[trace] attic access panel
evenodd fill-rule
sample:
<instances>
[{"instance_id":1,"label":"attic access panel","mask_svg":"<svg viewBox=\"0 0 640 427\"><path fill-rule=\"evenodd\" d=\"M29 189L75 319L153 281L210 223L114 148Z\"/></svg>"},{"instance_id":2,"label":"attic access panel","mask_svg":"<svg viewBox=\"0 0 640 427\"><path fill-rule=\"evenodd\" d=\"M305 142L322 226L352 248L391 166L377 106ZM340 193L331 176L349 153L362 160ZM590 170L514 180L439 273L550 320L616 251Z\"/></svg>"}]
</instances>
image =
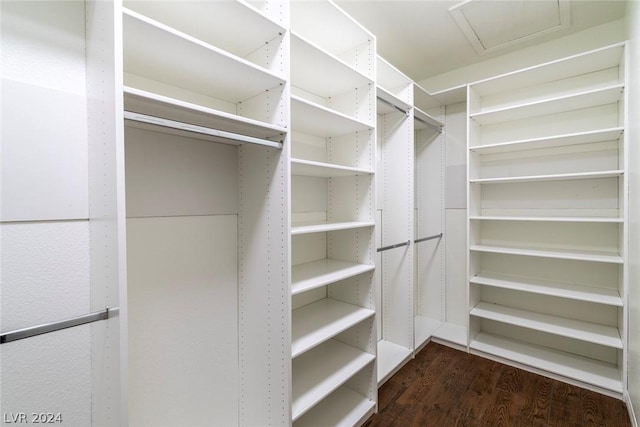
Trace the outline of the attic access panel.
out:
<instances>
[{"instance_id":1,"label":"attic access panel","mask_svg":"<svg viewBox=\"0 0 640 427\"><path fill-rule=\"evenodd\" d=\"M570 22L570 13L569 0L511 0L507 1L485 0L467 0L449 9L455 20L478 53L482 54L506 47L568 27Z\"/></svg>"}]
</instances>

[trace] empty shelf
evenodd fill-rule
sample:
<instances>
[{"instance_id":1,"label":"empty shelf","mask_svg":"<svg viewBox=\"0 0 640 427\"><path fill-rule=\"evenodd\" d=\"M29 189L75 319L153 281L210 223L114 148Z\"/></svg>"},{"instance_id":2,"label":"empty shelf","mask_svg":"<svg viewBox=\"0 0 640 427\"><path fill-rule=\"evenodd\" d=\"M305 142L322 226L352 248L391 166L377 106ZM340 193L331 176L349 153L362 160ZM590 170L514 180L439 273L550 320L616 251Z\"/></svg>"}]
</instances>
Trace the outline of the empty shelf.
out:
<instances>
[{"instance_id":1,"label":"empty shelf","mask_svg":"<svg viewBox=\"0 0 640 427\"><path fill-rule=\"evenodd\" d=\"M374 413L376 405L374 401L346 387L340 387L306 413L294 423L294 427L317 427L322 426L351 427L355 425L361 425L368 417Z\"/></svg>"},{"instance_id":2,"label":"empty shelf","mask_svg":"<svg viewBox=\"0 0 640 427\"><path fill-rule=\"evenodd\" d=\"M434 130L440 132L444 124L418 108L414 106L414 119L418 122L415 127L416 130L424 129L429 128Z\"/></svg>"},{"instance_id":3,"label":"empty shelf","mask_svg":"<svg viewBox=\"0 0 640 427\"><path fill-rule=\"evenodd\" d=\"M375 226L375 222L365 221L353 221L349 222L342 222L302 223L293 223L291 233L293 235L335 231L353 229L358 228L371 227Z\"/></svg>"},{"instance_id":4,"label":"empty shelf","mask_svg":"<svg viewBox=\"0 0 640 427\"><path fill-rule=\"evenodd\" d=\"M586 172L577 173L538 175L530 176L501 177L491 178L484 178L470 179L469 183L487 184L508 183L529 182L552 181L562 181L571 180L590 179L613 178L619 177L623 175L624 171L620 170L607 170L609 171Z\"/></svg>"},{"instance_id":5,"label":"empty shelf","mask_svg":"<svg viewBox=\"0 0 640 427\"><path fill-rule=\"evenodd\" d=\"M286 127L263 122L249 118L236 115L153 93L124 86L124 104L125 110L172 120L221 130L259 138L271 138L277 141L282 140L287 132Z\"/></svg>"},{"instance_id":6,"label":"empty shelf","mask_svg":"<svg viewBox=\"0 0 640 427\"><path fill-rule=\"evenodd\" d=\"M564 250L555 248L547 250L541 249L532 249L508 247L502 247L483 245L473 245L469 247L471 251L495 253L515 255L541 257L548 258L563 259L621 264L623 263L623 259L620 255L607 253L586 251Z\"/></svg>"},{"instance_id":7,"label":"empty shelf","mask_svg":"<svg viewBox=\"0 0 640 427\"><path fill-rule=\"evenodd\" d=\"M296 175L318 177L335 177L352 176L373 174L373 170L343 166L327 163L297 159L291 159L291 174Z\"/></svg>"},{"instance_id":8,"label":"empty shelf","mask_svg":"<svg viewBox=\"0 0 640 427\"><path fill-rule=\"evenodd\" d=\"M529 277L521 277L492 273L483 272L471 278L470 283L485 286L489 286L538 294L596 303L621 307L623 305L621 296L616 289L608 288L601 288L586 286L575 284L536 279Z\"/></svg>"},{"instance_id":9,"label":"empty shelf","mask_svg":"<svg viewBox=\"0 0 640 427\"><path fill-rule=\"evenodd\" d=\"M480 302L469 312L473 316L539 331L614 348L622 349L622 339L617 328L593 323L533 312L485 302Z\"/></svg>"},{"instance_id":10,"label":"empty shelf","mask_svg":"<svg viewBox=\"0 0 640 427\"><path fill-rule=\"evenodd\" d=\"M377 345L377 373L378 385L380 385L384 382L408 361L413 355L413 351L410 349L386 340L380 340Z\"/></svg>"},{"instance_id":11,"label":"empty shelf","mask_svg":"<svg viewBox=\"0 0 640 427\"><path fill-rule=\"evenodd\" d=\"M299 308L293 311L292 318L292 357L296 357L301 354L370 317L376 314L374 310L368 309L327 298Z\"/></svg>"},{"instance_id":12,"label":"empty shelf","mask_svg":"<svg viewBox=\"0 0 640 427\"><path fill-rule=\"evenodd\" d=\"M538 101L526 103L514 106L495 109L471 114L470 118L480 125L485 125L559 113L572 110L583 109L600 105L610 104L619 101L624 91L624 85L615 85L606 88L587 91L575 94Z\"/></svg>"},{"instance_id":13,"label":"empty shelf","mask_svg":"<svg viewBox=\"0 0 640 427\"><path fill-rule=\"evenodd\" d=\"M561 376L579 381L619 393L622 393L622 384L621 373L617 366L551 349L515 341L484 333L480 333L470 343L471 348L480 352L496 356L530 367L547 371Z\"/></svg>"},{"instance_id":14,"label":"empty shelf","mask_svg":"<svg viewBox=\"0 0 640 427\"><path fill-rule=\"evenodd\" d=\"M309 290L345 279L374 269L375 265L362 264L330 259L322 259L324 260L315 261L296 265L292 267L292 294L294 295Z\"/></svg>"},{"instance_id":15,"label":"empty shelf","mask_svg":"<svg viewBox=\"0 0 640 427\"><path fill-rule=\"evenodd\" d=\"M416 349L426 342L431 338L433 333L444 323L438 320L423 316L416 316L414 321L415 325L415 345Z\"/></svg>"},{"instance_id":16,"label":"empty shelf","mask_svg":"<svg viewBox=\"0 0 640 427\"><path fill-rule=\"evenodd\" d=\"M377 107L378 109L377 114L387 114L391 113L396 112L407 114L412 110L412 106L402 100L392 93L381 87L377 86L376 92L378 100Z\"/></svg>"},{"instance_id":17,"label":"empty shelf","mask_svg":"<svg viewBox=\"0 0 640 427\"><path fill-rule=\"evenodd\" d=\"M366 366L375 360L375 355L366 352L334 340L329 340L316 348L293 360L292 367L293 373L292 420L296 420Z\"/></svg>"},{"instance_id":18,"label":"empty shelf","mask_svg":"<svg viewBox=\"0 0 640 427\"><path fill-rule=\"evenodd\" d=\"M568 222L591 223L623 223L624 219L617 217L568 217L556 216L552 217L522 216L502 216L494 215L478 216L474 215L469 217L470 220L489 221L502 221L547 222Z\"/></svg>"},{"instance_id":19,"label":"empty shelf","mask_svg":"<svg viewBox=\"0 0 640 427\"><path fill-rule=\"evenodd\" d=\"M363 122L339 112L302 98L298 96L291 96L291 122L293 130L308 134L325 138L327 137L344 135L371 129L373 125Z\"/></svg>"},{"instance_id":20,"label":"empty shelf","mask_svg":"<svg viewBox=\"0 0 640 427\"><path fill-rule=\"evenodd\" d=\"M619 139L623 133L623 127L614 128L560 135L538 138L511 141L474 146L469 147L471 151L483 154L492 154L557 147L587 144L615 140Z\"/></svg>"},{"instance_id":21,"label":"empty shelf","mask_svg":"<svg viewBox=\"0 0 640 427\"><path fill-rule=\"evenodd\" d=\"M468 337L467 336L467 328L463 326L448 322L444 322L438 329L433 332L432 338L450 342L456 344L460 346L466 346Z\"/></svg>"}]
</instances>

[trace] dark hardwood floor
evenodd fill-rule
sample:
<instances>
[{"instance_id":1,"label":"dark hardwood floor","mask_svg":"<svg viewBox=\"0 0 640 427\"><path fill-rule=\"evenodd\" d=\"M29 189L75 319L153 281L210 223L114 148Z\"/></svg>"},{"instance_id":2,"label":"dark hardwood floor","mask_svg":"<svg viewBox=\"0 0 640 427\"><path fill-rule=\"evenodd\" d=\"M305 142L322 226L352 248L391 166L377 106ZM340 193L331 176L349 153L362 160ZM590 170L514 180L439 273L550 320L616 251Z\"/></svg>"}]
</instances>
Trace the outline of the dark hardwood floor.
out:
<instances>
[{"instance_id":1,"label":"dark hardwood floor","mask_svg":"<svg viewBox=\"0 0 640 427\"><path fill-rule=\"evenodd\" d=\"M367 427L381 426L388 427L424 426L428 427L471 426L499 427L503 426L524 427L528 426L561 427L595 426L620 427L631 426L627 410L622 401L587 390L463 352L435 343L430 343L379 389L379 411L363 425Z\"/></svg>"}]
</instances>

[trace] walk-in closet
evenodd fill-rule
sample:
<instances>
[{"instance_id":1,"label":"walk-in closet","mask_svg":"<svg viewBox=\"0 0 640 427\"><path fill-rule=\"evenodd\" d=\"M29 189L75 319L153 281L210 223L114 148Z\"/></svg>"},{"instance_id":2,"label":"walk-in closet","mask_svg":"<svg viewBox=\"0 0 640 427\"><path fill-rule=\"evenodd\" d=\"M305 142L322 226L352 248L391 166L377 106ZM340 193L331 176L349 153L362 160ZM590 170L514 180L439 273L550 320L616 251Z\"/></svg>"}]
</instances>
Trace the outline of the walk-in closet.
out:
<instances>
[{"instance_id":1,"label":"walk-in closet","mask_svg":"<svg viewBox=\"0 0 640 427\"><path fill-rule=\"evenodd\" d=\"M640 0L430 0L408 1L301 0L1 0L0 5L0 425L122 426L323 427L419 422L480 425L502 394L497 375L517 368L523 390L510 390L523 403L536 384L606 406L637 427L640 408L640 55ZM535 414L524 411L504 415L510 425L535 425ZM476 369L484 371L483 389L473 382ZM562 423L547 412L547 425ZM460 404L451 409L438 396Z\"/></svg>"}]
</instances>

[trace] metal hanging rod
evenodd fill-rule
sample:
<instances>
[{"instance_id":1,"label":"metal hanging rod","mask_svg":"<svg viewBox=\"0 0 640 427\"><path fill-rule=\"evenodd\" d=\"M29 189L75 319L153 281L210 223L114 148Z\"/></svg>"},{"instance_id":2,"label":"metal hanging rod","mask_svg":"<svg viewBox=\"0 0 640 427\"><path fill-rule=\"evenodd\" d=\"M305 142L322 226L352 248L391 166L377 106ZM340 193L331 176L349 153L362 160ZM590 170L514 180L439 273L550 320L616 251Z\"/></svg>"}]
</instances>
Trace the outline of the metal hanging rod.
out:
<instances>
[{"instance_id":1,"label":"metal hanging rod","mask_svg":"<svg viewBox=\"0 0 640 427\"><path fill-rule=\"evenodd\" d=\"M171 120L154 116L138 113L128 111L124 111L124 119L128 120L187 132L210 136L241 143L248 143L261 145L275 148L282 149L282 142L273 141L225 131L215 129Z\"/></svg>"},{"instance_id":2,"label":"metal hanging rod","mask_svg":"<svg viewBox=\"0 0 640 427\"><path fill-rule=\"evenodd\" d=\"M0 334L0 344L2 344L56 331L73 327L101 320L106 320L119 311L119 309L106 307L104 311L95 312L69 319L40 325L22 329Z\"/></svg>"},{"instance_id":3,"label":"metal hanging rod","mask_svg":"<svg viewBox=\"0 0 640 427\"><path fill-rule=\"evenodd\" d=\"M414 116L414 119L424 124L428 127L437 132L440 133L442 132L442 128L441 126L437 126L431 123L416 116Z\"/></svg>"},{"instance_id":4,"label":"metal hanging rod","mask_svg":"<svg viewBox=\"0 0 640 427\"><path fill-rule=\"evenodd\" d=\"M430 240L442 238L443 237L443 233L441 233L439 234L421 238L414 240L414 243L418 243Z\"/></svg>"},{"instance_id":5,"label":"metal hanging rod","mask_svg":"<svg viewBox=\"0 0 640 427\"><path fill-rule=\"evenodd\" d=\"M377 99L382 102L395 109L401 112L406 115L410 114L409 113L409 111L400 107L389 101L385 99L378 96Z\"/></svg>"},{"instance_id":6,"label":"metal hanging rod","mask_svg":"<svg viewBox=\"0 0 640 427\"><path fill-rule=\"evenodd\" d=\"M380 252L396 248L405 246L409 246L411 243L411 241L409 239L408 241L392 245L383 247L377 249L377 252Z\"/></svg>"}]
</instances>

